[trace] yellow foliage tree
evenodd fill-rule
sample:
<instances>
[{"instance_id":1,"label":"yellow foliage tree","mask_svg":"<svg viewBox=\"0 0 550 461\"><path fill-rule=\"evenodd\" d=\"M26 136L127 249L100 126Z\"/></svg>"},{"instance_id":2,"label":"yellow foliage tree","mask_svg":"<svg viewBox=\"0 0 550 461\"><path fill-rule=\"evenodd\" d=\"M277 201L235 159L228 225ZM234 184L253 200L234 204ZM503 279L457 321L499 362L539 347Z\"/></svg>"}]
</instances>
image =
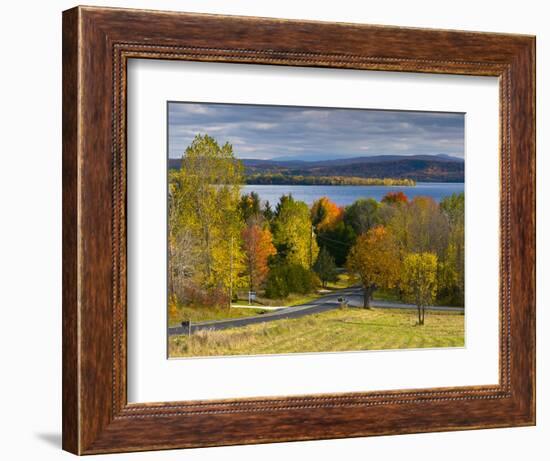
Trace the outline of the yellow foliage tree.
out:
<instances>
[{"instance_id":1,"label":"yellow foliage tree","mask_svg":"<svg viewBox=\"0 0 550 461\"><path fill-rule=\"evenodd\" d=\"M311 269L317 258L319 251L312 225L309 208L304 202L294 200L292 195L281 197L272 226L273 232L273 240L279 254L284 258L287 263L294 264L298 264L305 268Z\"/></svg>"},{"instance_id":2,"label":"yellow foliage tree","mask_svg":"<svg viewBox=\"0 0 550 461\"><path fill-rule=\"evenodd\" d=\"M374 291L379 288L394 288L399 280L400 272L400 266L399 249L396 241L393 235L383 226L376 226L358 237L355 244L351 249L346 264L347 269L351 275L358 278L363 286L364 296L364 308L370 308L370 304Z\"/></svg>"},{"instance_id":3,"label":"yellow foliage tree","mask_svg":"<svg viewBox=\"0 0 550 461\"><path fill-rule=\"evenodd\" d=\"M171 175L169 220L170 242L178 242L179 236L186 235L187 246L196 249L193 253L192 275L193 283L203 290L215 289L224 291L229 294L233 287L244 286L245 281L241 275L244 270L244 254L242 250L241 231L244 225L238 205L240 198L240 189L243 182L243 169L241 163L235 159L232 147L229 143L220 146L215 139L207 135L197 135L182 157L181 169Z\"/></svg>"},{"instance_id":4,"label":"yellow foliage tree","mask_svg":"<svg viewBox=\"0 0 550 461\"><path fill-rule=\"evenodd\" d=\"M406 255L403 265L403 271L401 287L404 291L406 298L410 301L416 304L418 312L418 321L419 325L424 325L426 306L430 305L434 300L437 293L437 277L438 259L436 254L428 252L422 253L410 253Z\"/></svg>"}]
</instances>

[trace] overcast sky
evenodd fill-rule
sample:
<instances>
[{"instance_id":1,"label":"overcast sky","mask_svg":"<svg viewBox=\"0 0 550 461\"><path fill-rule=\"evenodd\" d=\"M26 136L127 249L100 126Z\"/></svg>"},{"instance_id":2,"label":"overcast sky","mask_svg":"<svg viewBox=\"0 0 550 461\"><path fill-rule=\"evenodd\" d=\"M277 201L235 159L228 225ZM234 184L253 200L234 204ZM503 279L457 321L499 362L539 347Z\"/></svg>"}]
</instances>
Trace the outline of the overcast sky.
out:
<instances>
[{"instance_id":1,"label":"overcast sky","mask_svg":"<svg viewBox=\"0 0 550 461\"><path fill-rule=\"evenodd\" d=\"M180 158L198 133L212 135L220 144L230 142L237 158L273 159L290 158L305 160L321 160L391 154L400 155L429 154L444 154L464 158L464 115L454 113L390 111L301 107L170 102L168 109L169 137L169 157Z\"/></svg>"}]
</instances>

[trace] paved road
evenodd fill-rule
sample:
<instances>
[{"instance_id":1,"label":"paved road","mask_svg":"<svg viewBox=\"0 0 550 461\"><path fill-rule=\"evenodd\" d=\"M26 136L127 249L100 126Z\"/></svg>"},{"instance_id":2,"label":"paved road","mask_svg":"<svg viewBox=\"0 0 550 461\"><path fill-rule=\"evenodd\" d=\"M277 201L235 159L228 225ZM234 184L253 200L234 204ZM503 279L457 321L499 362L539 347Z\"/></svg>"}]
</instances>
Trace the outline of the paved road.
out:
<instances>
[{"instance_id":1,"label":"paved road","mask_svg":"<svg viewBox=\"0 0 550 461\"><path fill-rule=\"evenodd\" d=\"M363 293L361 287L353 287L336 291L321 297L310 303L280 309L276 311L260 315L240 318L192 323L191 326L191 334L201 330L219 330L255 324L277 320L293 318L297 318L308 315L329 311L340 307L338 300L339 297L346 297L349 307L363 307ZM375 300L371 303L373 307L379 307L387 309L416 309L415 305L409 304ZM427 307L427 310L456 312L464 312L464 308L459 307L437 306ZM188 328L179 326L168 328L168 335L175 335L188 334Z\"/></svg>"},{"instance_id":2,"label":"paved road","mask_svg":"<svg viewBox=\"0 0 550 461\"><path fill-rule=\"evenodd\" d=\"M404 303L378 300L372 300L370 304L374 307L378 307L388 309L416 309L416 305ZM347 298L351 307L363 307L363 290L359 287L353 287L353 291L350 295L346 295ZM454 312L464 312L464 307L444 306L429 306L425 310Z\"/></svg>"}]
</instances>

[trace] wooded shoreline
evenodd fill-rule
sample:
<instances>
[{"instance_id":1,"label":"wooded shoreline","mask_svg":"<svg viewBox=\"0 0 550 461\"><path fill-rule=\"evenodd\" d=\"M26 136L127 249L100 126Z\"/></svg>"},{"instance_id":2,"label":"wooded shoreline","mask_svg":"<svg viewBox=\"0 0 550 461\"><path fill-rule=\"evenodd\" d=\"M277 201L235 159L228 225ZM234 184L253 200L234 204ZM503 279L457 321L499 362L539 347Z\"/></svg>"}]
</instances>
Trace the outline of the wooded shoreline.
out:
<instances>
[{"instance_id":1,"label":"wooded shoreline","mask_svg":"<svg viewBox=\"0 0 550 461\"><path fill-rule=\"evenodd\" d=\"M271 174L253 174L245 176L245 180L246 184L251 185L337 185L370 186L398 186L413 187L416 185L416 181L409 179L383 178L366 178L350 176L313 176L293 175Z\"/></svg>"}]
</instances>

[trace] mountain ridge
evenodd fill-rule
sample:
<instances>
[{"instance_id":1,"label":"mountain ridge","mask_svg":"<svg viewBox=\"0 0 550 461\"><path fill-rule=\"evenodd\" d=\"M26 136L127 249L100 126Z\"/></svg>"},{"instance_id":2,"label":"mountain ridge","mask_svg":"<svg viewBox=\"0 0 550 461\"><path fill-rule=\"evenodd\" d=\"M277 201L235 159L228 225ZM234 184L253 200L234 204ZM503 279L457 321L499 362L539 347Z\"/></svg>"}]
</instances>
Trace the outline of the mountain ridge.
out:
<instances>
[{"instance_id":1,"label":"mountain ridge","mask_svg":"<svg viewBox=\"0 0 550 461\"><path fill-rule=\"evenodd\" d=\"M339 176L348 177L409 179L421 182L464 182L464 160L459 158L443 154L437 155L414 155L410 156L388 155L357 157L341 159L309 161L302 160L240 159L245 169L245 175L319 176ZM179 168L180 159L169 159L169 168Z\"/></svg>"}]
</instances>

